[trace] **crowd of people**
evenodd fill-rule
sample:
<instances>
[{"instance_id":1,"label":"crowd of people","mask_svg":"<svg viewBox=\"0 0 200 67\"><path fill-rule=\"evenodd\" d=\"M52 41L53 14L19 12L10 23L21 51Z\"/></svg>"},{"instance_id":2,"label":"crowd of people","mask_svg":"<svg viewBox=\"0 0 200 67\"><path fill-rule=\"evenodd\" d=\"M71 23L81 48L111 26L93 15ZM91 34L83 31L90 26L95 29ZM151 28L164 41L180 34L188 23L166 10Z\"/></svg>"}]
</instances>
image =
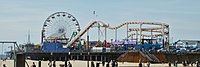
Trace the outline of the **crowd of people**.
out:
<instances>
[{"instance_id":1,"label":"crowd of people","mask_svg":"<svg viewBox=\"0 0 200 67\"><path fill-rule=\"evenodd\" d=\"M187 61L183 61L182 64L183 67L188 67L190 66L195 67L193 66L197 67L200 67L200 62L198 61L194 62L190 62L190 63ZM175 61L173 64L173 67L179 67L178 64L181 64L177 62L179 61ZM139 65L137 66L142 67L143 67L142 62L143 61L139 61ZM152 63L148 62L147 62L146 66L149 67L150 67L150 64ZM168 64L169 67L172 67L172 63L170 61Z\"/></svg>"},{"instance_id":2,"label":"crowd of people","mask_svg":"<svg viewBox=\"0 0 200 67\"><path fill-rule=\"evenodd\" d=\"M53 61L53 64L52 61L49 61L47 65L49 66L47 67L56 67L56 61ZM72 64L69 62L68 61L67 67L72 67ZM30 66L32 67L36 67L35 63L33 62L34 63ZM62 65L60 65L60 67L65 67ZM3 65L3 67L4 67L4 66ZM6 66L5 65L5 67L6 67Z\"/></svg>"},{"instance_id":3,"label":"crowd of people","mask_svg":"<svg viewBox=\"0 0 200 67\"><path fill-rule=\"evenodd\" d=\"M49 61L48 66L51 67L56 67L56 60L55 62L54 60L52 65L52 61ZM72 67L72 64L69 62L68 61L67 67ZM62 65L60 65L60 67L65 67Z\"/></svg>"},{"instance_id":4,"label":"crowd of people","mask_svg":"<svg viewBox=\"0 0 200 67\"><path fill-rule=\"evenodd\" d=\"M108 66L114 67L118 67L118 62L113 60L112 60L108 62L107 61L107 65L106 62L104 61L101 62L103 63L96 63L96 66L95 65L95 64L92 60L91 62L91 66L90 67L100 67L100 64L102 64L103 67L105 66L105 63L106 65L106 67L110 67ZM56 61L53 61L53 64L52 61L49 61L48 65L47 63L48 67L56 67ZM69 62L68 61L67 67L73 67L71 63ZM34 63L30 66L32 67L36 67L35 63L33 62ZM65 66L61 66L59 67L63 67ZM111 63L111 64L110 65L110 63ZM4 66L3 65L3 67L4 67ZM5 67L6 67L6 66L5 65Z\"/></svg>"},{"instance_id":5,"label":"crowd of people","mask_svg":"<svg viewBox=\"0 0 200 67\"><path fill-rule=\"evenodd\" d=\"M118 62L114 60L110 60L112 61L107 62L106 67L109 67L111 65L111 67L118 67ZM100 63L96 63L96 67L100 67L100 65L98 64L102 64L103 67L105 66L105 61L103 61ZM93 61L91 63L91 67L95 67L95 65ZM112 64L110 64L110 63L111 63Z\"/></svg>"}]
</instances>

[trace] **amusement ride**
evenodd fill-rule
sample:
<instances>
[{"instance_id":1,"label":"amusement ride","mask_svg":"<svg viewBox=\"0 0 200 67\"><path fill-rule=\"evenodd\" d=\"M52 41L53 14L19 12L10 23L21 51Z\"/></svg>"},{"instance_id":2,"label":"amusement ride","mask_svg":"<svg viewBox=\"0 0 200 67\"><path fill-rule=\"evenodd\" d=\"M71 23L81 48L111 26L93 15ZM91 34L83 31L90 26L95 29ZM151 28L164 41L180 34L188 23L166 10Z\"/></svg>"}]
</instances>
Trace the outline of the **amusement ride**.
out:
<instances>
[{"instance_id":1,"label":"amusement ride","mask_svg":"<svg viewBox=\"0 0 200 67\"><path fill-rule=\"evenodd\" d=\"M117 46L120 45L126 46L126 48L129 48L131 44L131 46L139 49L144 48L149 50L150 49L155 48L154 45L158 45L159 46L158 49L161 48L167 48L169 45L169 25L164 23L148 22L127 22L115 27L108 26L110 25L99 20L95 20L91 22L81 31L79 23L77 19L72 15L66 12L56 12L48 17L45 21L42 30L41 42L43 45L44 51L50 51L50 52L55 50L55 52L59 52L59 50L60 48L62 52L63 50L61 49L76 48L78 44L79 46L79 48L84 48L81 46L88 46L91 48L93 47L88 39L87 40L82 38L81 37L92 28L98 28L98 32L100 29L101 28L105 28L105 40L100 43L98 42L101 42L99 38L101 36L99 34L98 36L98 41L97 45L102 45L99 47L103 47L110 48L111 45ZM123 37L126 39L122 42L119 42L117 32L121 27L123 27L126 26L126 31L128 32L124 33L120 32L120 34L126 34L128 35ZM115 32L115 41L113 42L108 42L106 36L107 38L107 32L106 34L107 29L114 30ZM139 28L132 28L131 25L139 25ZM154 27L149 28L144 26L146 25L150 25ZM81 43L81 40L84 40L84 43ZM150 32L150 34L146 34L146 32ZM52 44L60 45L59 46L59 47ZM88 37L90 36L88 35L87 35ZM97 33L100 34L99 32Z\"/></svg>"}]
</instances>

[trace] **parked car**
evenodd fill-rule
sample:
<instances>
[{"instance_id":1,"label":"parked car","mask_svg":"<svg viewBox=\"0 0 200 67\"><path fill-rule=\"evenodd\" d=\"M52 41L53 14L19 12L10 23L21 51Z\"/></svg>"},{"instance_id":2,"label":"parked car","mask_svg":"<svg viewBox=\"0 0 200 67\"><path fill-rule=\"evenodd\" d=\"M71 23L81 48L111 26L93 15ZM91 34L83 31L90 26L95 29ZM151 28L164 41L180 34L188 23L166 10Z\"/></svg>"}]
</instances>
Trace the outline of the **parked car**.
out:
<instances>
[{"instance_id":1,"label":"parked car","mask_svg":"<svg viewBox=\"0 0 200 67\"><path fill-rule=\"evenodd\" d=\"M195 50L191 50L191 52L200 52L200 48L196 48Z\"/></svg>"},{"instance_id":2,"label":"parked car","mask_svg":"<svg viewBox=\"0 0 200 67\"><path fill-rule=\"evenodd\" d=\"M160 48L162 49L158 49L157 52L167 52L167 49L165 48Z\"/></svg>"},{"instance_id":3,"label":"parked car","mask_svg":"<svg viewBox=\"0 0 200 67\"><path fill-rule=\"evenodd\" d=\"M168 51L171 52L176 52L176 47L174 46L170 46Z\"/></svg>"},{"instance_id":4,"label":"parked car","mask_svg":"<svg viewBox=\"0 0 200 67\"><path fill-rule=\"evenodd\" d=\"M190 52L185 48L181 48L177 50L175 51L177 52Z\"/></svg>"},{"instance_id":5,"label":"parked car","mask_svg":"<svg viewBox=\"0 0 200 67\"><path fill-rule=\"evenodd\" d=\"M170 49L167 51L172 52L176 52L176 49Z\"/></svg>"}]
</instances>

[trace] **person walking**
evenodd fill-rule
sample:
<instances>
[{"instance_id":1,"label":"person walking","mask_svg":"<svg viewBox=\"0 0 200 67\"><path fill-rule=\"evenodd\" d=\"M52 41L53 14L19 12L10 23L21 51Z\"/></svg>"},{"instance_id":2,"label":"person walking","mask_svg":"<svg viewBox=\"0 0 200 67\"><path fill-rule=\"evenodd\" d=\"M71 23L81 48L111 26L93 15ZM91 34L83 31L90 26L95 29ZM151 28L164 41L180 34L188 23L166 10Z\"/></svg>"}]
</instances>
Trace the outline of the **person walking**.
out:
<instances>
[{"instance_id":1,"label":"person walking","mask_svg":"<svg viewBox=\"0 0 200 67\"><path fill-rule=\"evenodd\" d=\"M6 67L5 63L4 65L3 63L3 67Z\"/></svg>"},{"instance_id":2,"label":"person walking","mask_svg":"<svg viewBox=\"0 0 200 67\"><path fill-rule=\"evenodd\" d=\"M150 67L150 62L147 62L147 67Z\"/></svg>"},{"instance_id":3,"label":"person walking","mask_svg":"<svg viewBox=\"0 0 200 67\"><path fill-rule=\"evenodd\" d=\"M118 67L118 62L116 60L115 67Z\"/></svg>"},{"instance_id":4,"label":"person walking","mask_svg":"<svg viewBox=\"0 0 200 67\"><path fill-rule=\"evenodd\" d=\"M53 62L49 61L48 66L51 67L52 67L52 63Z\"/></svg>"},{"instance_id":5,"label":"person walking","mask_svg":"<svg viewBox=\"0 0 200 67\"><path fill-rule=\"evenodd\" d=\"M193 62L191 62L191 66L193 66Z\"/></svg>"},{"instance_id":6,"label":"person walking","mask_svg":"<svg viewBox=\"0 0 200 67\"><path fill-rule=\"evenodd\" d=\"M171 67L171 62L168 63L169 67Z\"/></svg>"},{"instance_id":7,"label":"person walking","mask_svg":"<svg viewBox=\"0 0 200 67\"><path fill-rule=\"evenodd\" d=\"M185 67L186 65L186 64L183 60L182 65Z\"/></svg>"},{"instance_id":8,"label":"person walking","mask_svg":"<svg viewBox=\"0 0 200 67\"><path fill-rule=\"evenodd\" d=\"M178 61L175 61L175 67L178 67Z\"/></svg>"},{"instance_id":9,"label":"person walking","mask_svg":"<svg viewBox=\"0 0 200 67\"><path fill-rule=\"evenodd\" d=\"M174 61L173 66L176 66L176 61Z\"/></svg>"},{"instance_id":10,"label":"person walking","mask_svg":"<svg viewBox=\"0 0 200 67\"><path fill-rule=\"evenodd\" d=\"M198 61L196 61L196 67L200 67L200 65Z\"/></svg>"},{"instance_id":11,"label":"person walking","mask_svg":"<svg viewBox=\"0 0 200 67\"><path fill-rule=\"evenodd\" d=\"M36 67L35 63L33 62L34 63L30 66L32 67Z\"/></svg>"},{"instance_id":12,"label":"person walking","mask_svg":"<svg viewBox=\"0 0 200 67\"><path fill-rule=\"evenodd\" d=\"M109 67L109 62L110 64L109 60L106 65L106 67Z\"/></svg>"},{"instance_id":13,"label":"person walking","mask_svg":"<svg viewBox=\"0 0 200 67\"><path fill-rule=\"evenodd\" d=\"M105 63L104 59L102 62L102 66L104 67Z\"/></svg>"},{"instance_id":14,"label":"person walking","mask_svg":"<svg viewBox=\"0 0 200 67\"><path fill-rule=\"evenodd\" d=\"M95 67L93 60L91 63L91 67Z\"/></svg>"},{"instance_id":15,"label":"person walking","mask_svg":"<svg viewBox=\"0 0 200 67\"><path fill-rule=\"evenodd\" d=\"M112 64L112 67L115 67L115 61L113 59L111 66Z\"/></svg>"},{"instance_id":16,"label":"person walking","mask_svg":"<svg viewBox=\"0 0 200 67\"><path fill-rule=\"evenodd\" d=\"M139 67L142 67L142 62L140 58L139 63Z\"/></svg>"},{"instance_id":17,"label":"person walking","mask_svg":"<svg viewBox=\"0 0 200 67\"><path fill-rule=\"evenodd\" d=\"M54 60L53 65L53 67L56 67L56 60Z\"/></svg>"},{"instance_id":18,"label":"person walking","mask_svg":"<svg viewBox=\"0 0 200 67\"><path fill-rule=\"evenodd\" d=\"M68 67L72 67L72 65L69 61L68 63Z\"/></svg>"}]
</instances>

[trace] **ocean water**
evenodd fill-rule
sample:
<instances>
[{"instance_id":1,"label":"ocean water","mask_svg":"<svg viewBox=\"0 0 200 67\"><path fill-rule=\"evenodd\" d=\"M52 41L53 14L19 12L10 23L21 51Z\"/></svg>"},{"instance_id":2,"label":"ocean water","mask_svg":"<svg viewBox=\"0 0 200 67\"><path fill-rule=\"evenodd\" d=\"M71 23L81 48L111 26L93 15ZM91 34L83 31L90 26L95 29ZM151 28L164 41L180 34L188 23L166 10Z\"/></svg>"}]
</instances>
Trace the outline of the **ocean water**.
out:
<instances>
[{"instance_id":1,"label":"ocean water","mask_svg":"<svg viewBox=\"0 0 200 67\"><path fill-rule=\"evenodd\" d=\"M1 53L0 58L7 58L9 56L5 55L2 55Z\"/></svg>"}]
</instances>

